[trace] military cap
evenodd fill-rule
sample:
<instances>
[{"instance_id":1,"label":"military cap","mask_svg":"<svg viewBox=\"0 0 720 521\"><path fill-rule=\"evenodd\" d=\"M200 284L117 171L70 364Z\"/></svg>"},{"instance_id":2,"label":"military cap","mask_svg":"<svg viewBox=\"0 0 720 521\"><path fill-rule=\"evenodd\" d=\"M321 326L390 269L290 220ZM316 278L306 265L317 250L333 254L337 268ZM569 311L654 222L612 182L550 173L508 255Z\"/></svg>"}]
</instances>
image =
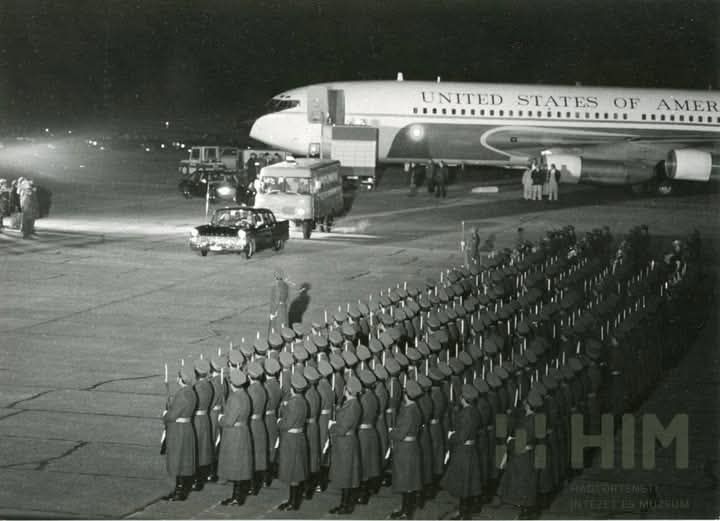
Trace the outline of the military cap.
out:
<instances>
[{"instance_id":1,"label":"military cap","mask_svg":"<svg viewBox=\"0 0 720 521\"><path fill-rule=\"evenodd\" d=\"M319 312L314 315L313 316L311 323L312 327L316 329L321 329L325 327L327 325L324 314L323 312Z\"/></svg>"},{"instance_id":2,"label":"military cap","mask_svg":"<svg viewBox=\"0 0 720 521\"><path fill-rule=\"evenodd\" d=\"M526 367L528 365L528 361L525 355L521 354L515 358L515 365L516 365L518 369L522 369Z\"/></svg>"},{"instance_id":3,"label":"military cap","mask_svg":"<svg viewBox=\"0 0 720 521\"><path fill-rule=\"evenodd\" d=\"M579 372L584 368L583 364L580 359L579 359L575 357L571 357L570 359L569 357L568 363L571 369L575 372Z\"/></svg>"},{"instance_id":4,"label":"military cap","mask_svg":"<svg viewBox=\"0 0 720 521\"><path fill-rule=\"evenodd\" d=\"M483 349L487 354L492 355L496 354L499 349L495 335L492 335L484 341L483 345Z\"/></svg>"},{"instance_id":5,"label":"military cap","mask_svg":"<svg viewBox=\"0 0 720 521\"><path fill-rule=\"evenodd\" d=\"M418 374L416 380L423 390L425 391L429 390L432 386L432 381L426 375L422 374Z\"/></svg>"},{"instance_id":6,"label":"military cap","mask_svg":"<svg viewBox=\"0 0 720 521\"><path fill-rule=\"evenodd\" d=\"M373 370L375 375L378 380L386 380L389 378L389 374L387 370L383 365L377 364Z\"/></svg>"},{"instance_id":7,"label":"military cap","mask_svg":"<svg viewBox=\"0 0 720 521\"><path fill-rule=\"evenodd\" d=\"M305 325L297 322L292 325L292 328L296 337L297 338L301 338L305 337L310 334L310 332L309 328Z\"/></svg>"},{"instance_id":8,"label":"military cap","mask_svg":"<svg viewBox=\"0 0 720 521\"><path fill-rule=\"evenodd\" d=\"M486 326L484 320L482 319L482 315L476 320L471 320L471 328L473 332L476 336L480 335L484 330Z\"/></svg>"},{"instance_id":9,"label":"military cap","mask_svg":"<svg viewBox=\"0 0 720 521\"><path fill-rule=\"evenodd\" d=\"M369 307L364 302L360 301L359 300L357 308L359 312L362 316L369 316L369 311L370 313Z\"/></svg>"},{"instance_id":10,"label":"military cap","mask_svg":"<svg viewBox=\"0 0 720 521\"><path fill-rule=\"evenodd\" d=\"M398 352L394 354L395 361L396 360L402 369L406 368L409 364L410 363L408 359L403 353L399 352Z\"/></svg>"},{"instance_id":11,"label":"military cap","mask_svg":"<svg viewBox=\"0 0 720 521\"><path fill-rule=\"evenodd\" d=\"M229 370L229 379L231 384L236 387L240 387L246 384L247 380L246 376L244 372L234 368Z\"/></svg>"},{"instance_id":12,"label":"military cap","mask_svg":"<svg viewBox=\"0 0 720 521\"><path fill-rule=\"evenodd\" d=\"M477 389L473 385L467 384L463 384L461 391L461 395L463 399L467 402L473 402L478 398L479 394Z\"/></svg>"},{"instance_id":13,"label":"military cap","mask_svg":"<svg viewBox=\"0 0 720 521\"><path fill-rule=\"evenodd\" d=\"M490 388L485 378L476 378L473 384L480 394L485 394L490 391Z\"/></svg>"},{"instance_id":14,"label":"military cap","mask_svg":"<svg viewBox=\"0 0 720 521\"><path fill-rule=\"evenodd\" d=\"M318 370L311 366L306 366L303 371L303 375L308 382L313 383L317 382L321 377L321 375Z\"/></svg>"},{"instance_id":15,"label":"military cap","mask_svg":"<svg viewBox=\"0 0 720 521\"><path fill-rule=\"evenodd\" d=\"M562 375L566 381L569 381L575 378L575 373L572 368L568 365L566 364L560 368Z\"/></svg>"},{"instance_id":16,"label":"military cap","mask_svg":"<svg viewBox=\"0 0 720 521\"><path fill-rule=\"evenodd\" d=\"M503 362L502 367L507 371L509 375L511 375L515 373L517 368L516 363L509 359Z\"/></svg>"},{"instance_id":17,"label":"military cap","mask_svg":"<svg viewBox=\"0 0 720 521\"><path fill-rule=\"evenodd\" d=\"M465 291L462 284L458 282L455 282L451 287L456 297L462 296L465 292Z\"/></svg>"},{"instance_id":18,"label":"military cap","mask_svg":"<svg viewBox=\"0 0 720 521\"><path fill-rule=\"evenodd\" d=\"M396 323L405 320L407 317L407 315L404 308L399 307L395 307L397 308L394 308L393 315Z\"/></svg>"},{"instance_id":19,"label":"military cap","mask_svg":"<svg viewBox=\"0 0 720 521\"><path fill-rule=\"evenodd\" d=\"M527 336L530 332L530 325L529 320L525 319L518 323L517 330L518 334L522 336Z\"/></svg>"},{"instance_id":20,"label":"military cap","mask_svg":"<svg viewBox=\"0 0 720 521\"><path fill-rule=\"evenodd\" d=\"M387 356L385 362L384 366L387 370L390 375L395 376L400 373L402 369L398 361L392 356ZM380 367L379 365L375 367Z\"/></svg>"},{"instance_id":21,"label":"military cap","mask_svg":"<svg viewBox=\"0 0 720 521\"><path fill-rule=\"evenodd\" d=\"M370 351L373 355L378 354L382 352L384 348L383 344L377 339L373 338L370 338L368 347Z\"/></svg>"},{"instance_id":22,"label":"military cap","mask_svg":"<svg viewBox=\"0 0 720 521\"><path fill-rule=\"evenodd\" d=\"M276 359L272 358L265 359L264 366L265 372L269 375L274 376L279 373L281 369L280 364Z\"/></svg>"},{"instance_id":23,"label":"military cap","mask_svg":"<svg viewBox=\"0 0 720 521\"><path fill-rule=\"evenodd\" d=\"M333 372L333 368L328 361L324 359L320 359L318 362L318 370L323 377L331 376Z\"/></svg>"},{"instance_id":24,"label":"military cap","mask_svg":"<svg viewBox=\"0 0 720 521\"><path fill-rule=\"evenodd\" d=\"M415 400L422 396L423 394L422 388L420 386L417 381L411 380L407 380L405 388L405 392L410 400Z\"/></svg>"},{"instance_id":25,"label":"military cap","mask_svg":"<svg viewBox=\"0 0 720 521\"><path fill-rule=\"evenodd\" d=\"M418 299L418 304L421 310L423 311L427 311L431 309L432 305L430 301L428 296L424 295L421 295Z\"/></svg>"},{"instance_id":26,"label":"military cap","mask_svg":"<svg viewBox=\"0 0 720 521\"><path fill-rule=\"evenodd\" d=\"M441 327L441 323L437 312L434 311L430 312L426 321L427 326L431 330L436 330Z\"/></svg>"},{"instance_id":27,"label":"military cap","mask_svg":"<svg viewBox=\"0 0 720 521\"><path fill-rule=\"evenodd\" d=\"M393 305L398 303L401 299L400 295L397 289L393 289L388 295L388 298Z\"/></svg>"},{"instance_id":28,"label":"military cap","mask_svg":"<svg viewBox=\"0 0 720 521\"><path fill-rule=\"evenodd\" d=\"M369 387L375 384L376 380L375 374L371 371L367 369L363 369L358 372L358 377L362 383L365 387Z\"/></svg>"},{"instance_id":29,"label":"military cap","mask_svg":"<svg viewBox=\"0 0 720 521\"><path fill-rule=\"evenodd\" d=\"M527 398L526 397L527 402L532 409L538 409L542 406L543 402L542 396L540 392L534 387L529 391Z\"/></svg>"},{"instance_id":30,"label":"military cap","mask_svg":"<svg viewBox=\"0 0 720 521\"><path fill-rule=\"evenodd\" d=\"M502 382L500 378L496 373L494 370L488 373L486 377L487 382L490 387L494 389L498 388L502 386Z\"/></svg>"},{"instance_id":31,"label":"military cap","mask_svg":"<svg viewBox=\"0 0 720 521\"><path fill-rule=\"evenodd\" d=\"M255 353L254 346L255 345L247 343L243 340L239 345L238 348L242 355L247 359L251 358Z\"/></svg>"},{"instance_id":32,"label":"military cap","mask_svg":"<svg viewBox=\"0 0 720 521\"><path fill-rule=\"evenodd\" d=\"M380 297L379 302L380 306L384 308L388 308L392 306L393 304L389 297L390 296L384 295Z\"/></svg>"},{"instance_id":33,"label":"military cap","mask_svg":"<svg viewBox=\"0 0 720 521\"><path fill-rule=\"evenodd\" d=\"M543 376L541 380L543 384L547 389L552 391L553 390L557 389L558 385L558 381L549 373L548 374Z\"/></svg>"},{"instance_id":34,"label":"military cap","mask_svg":"<svg viewBox=\"0 0 720 521\"><path fill-rule=\"evenodd\" d=\"M585 344L585 351L588 357L592 360L596 360L600 358L602 351L603 347L601 342L596 339L592 338L587 340Z\"/></svg>"},{"instance_id":35,"label":"military cap","mask_svg":"<svg viewBox=\"0 0 720 521\"><path fill-rule=\"evenodd\" d=\"M457 305L452 308L458 319L464 319L468 314L467 310L463 306L459 305Z\"/></svg>"},{"instance_id":36,"label":"military cap","mask_svg":"<svg viewBox=\"0 0 720 521\"><path fill-rule=\"evenodd\" d=\"M213 356L210 362L212 367L215 371L219 371L222 367L223 368L227 367L228 363L228 358L225 354L217 356Z\"/></svg>"},{"instance_id":37,"label":"military cap","mask_svg":"<svg viewBox=\"0 0 720 521\"><path fill-rule=\"evenodd\" d=\"M208 374L210 370L210 363L205 359L199 359L194 362L194 369L198 375L203 376Z\"/></svg>"},{"instance_id":38,"label":"military cap","mask_svg":"<svg viewBox=\"0 0 720 521\"><path fill-rule=\"evenodd\" d=\"M312 337L312 341L319 351L326 351L328 347L328 340L325 336L321 335L313 335Z\"/></svg>"},{"instance_id":39,"label":"military cap","mask_svg":"<svg viewBox=\"0 0 720 521\"><path fill-rule=\"evenodd\" d=\"M341 310L339 310L334 313L333 314L333 320L338 323L341 324L345 322L347 320L348 316L346 312Z\"/></svg>"},{"instance_id":40,"label":"military cap","mask_svg":"<svg viewBox=\"0 0 720 521\"><path fill-rule=\"evenodd\" d=\"M444 348L447 345L449 341L449 336L446 330L441 330L434 333L434 334Z\"/></svg>"},{"instance_id":41,"label":"military cap","mask_svg":"<svg viewBox=\"0 0 720 521\"><path fill-rule=\"evenodd\" d=\"M439 320L441 324L442 325L447 325L450 320L448 314L445 310L441 310L437 312L438 321Z\"/></svg>"},{"instance_id":42,"label":"military cap","mask_svg":"<svg viewBox=\"0 0 720 521\"><path fill-rule=\"evenodd\" d=\"M411 363L415 363L421 360L422 358L419 352L415 348L411 347L410 347L406 349L406 353L405 354L410 361Z\"/></svg>"},{"instance_id":43,"label":"military cap","mask_svg":"<svg viewBox=\"0 0 720 521\"><path fill-rule=\"evenodd\" d=\"M355 304L351 304L348 309L347 313L350 318L355 321L359 320L362 316L362 314L359 309Z\"/></svg>"},{"instance_id":44,"label":"military cap","mask_svg":"<svg viewBox=\"0 0 720 521\"><path fill-rule=\"evenodd\" d=\"M335 329L330 332L328 336L328 339L330 343L333 347L342 347L344 341L342 336L340 332L339 331Z\"/></svg>"},{"instance_id":45,"label":"military cap","mask_svg":"<svg viewBox=\"0 0 720 521\"><path fill-rule=\"evenodd\" d=\"M455 292L454 285L449 285L451 286L444 287L443 289L446 294L448 298L448 302L452 301L452 299L456 296Z\"/></svg>"},{"instance_id":46,"label":"military cap","mask_svg":"<svg viewBox=\"0 0 720 521\"><path fill-rule=\"evenodd\" d=\"M483 357L482 349L478 345L474 343L469 343L471 344L466 345L466 351L470 356L473 361L478 360Z\"/></svg>"},{"instance_id":47,"label":"military cap","mask_svg":"<svg viewBox=\"0 0 720 521\"><path fill-rule=\"evenodd\" d=\"M398 327L391 327L386 331L390 336L392 339L394 343L396 343L401 339L403 335Z\"/></svg>"},{"instance_id":48,"label":"military cap","mask_svg":"<svg viewBox=\"0 0 720 521\"><path fill-rule=\"evenodd\" d=\"M505 380L509 378L509 374L506 369L501 366L497 365L494 369L493 371L501 380Z\"/></svg>"},{"instance_id":49,"label":"military cap","mask_svg":"<svg viewBox=\"0 0 720 521\"><path fill-rule=\"evenodd\" d=\"M434 333L429 336L428 341L428 346L431 352L436 353L440 352L442 350L442 346L438 337L436 333Z\"/></svg>"},{"instance_id":50,"label":"military cap","mask_svg":"<svg viewBox=\"0 0 720 521\"><path fill-rule=\"evenodd\" d=\"M262 365L257 361L253 361L247 365L246 370L247 374L252 378L256 379L261 377L264 373Z\"/></svg>"},{"instance_id":51,"label":"military cap","mask_svg":"<svg viewBox=\"0 0 720 521\"><path fill-rule=\"evenodd\" d=\"M268 343L266 339L260 338L261 339L256 339L253 344L253 348L256 353L262 355L264 355L268 350ZM294 334L293 332L293 336L294 338Z\"/></svg>"},{"instance_id":52,"label":"military cap","mask_svg":"<svg viewBox=\"0 0 720 521\"><path fill-rule=\"evenodd\" d=\"M343 351L342 353L342 357L346 367L354 367L358 362L358 357L353 352L348 350L349 351Z\"/></svg>"},{"instance_id":53,"label":"military cap","mask_svg":"<svg viewBox=\"0 0 720 521\"><path fill-rule=\"evenodd\" d=\"M279 356L280 364L281 364L283 368L289 368L293 365L294 361L294 358L292 354L288 352L284 351L282 352L281 352Z\"/></svg>"},{"instance_id":54,"label":"military cap","mask_svg":"<svg viewBox=\"0 0 720 521\"><path fill-rule=\"evenodd\" d=\"M271 349L276 350L281 349L284 344L283 338L279 333L275 332L271 332L268 338L267 342Z\"/></svg>"},{"instance_id":55,"label":"military cap","mask_svg":"<svg viewBox=\"0 0 720 521\"><path fill-rule=\"evenodd\" d=\"M352 324L348 323L344 323L341 328L341 332L344 337L348 339L354 339L357 333L357 328Z\"/></svg>"},{"instance_id":56,"label":"military cap","mask_svg":"<svg viewBox=\"0 0 720 521\"><path fill-rule=\"evenodd\" d=\"M351 394L356 395L362 391L362 384L358 378L353 375L351 375L346 382L345 387Z\"/></svg>"},{"instance_id":57,"label":"military cap","mask_svg":"<svg viewBox=\"0 0 720 521\"><path fill-rule=\"evenodd\" d=\"M444 312L448 318L448 321L451 322L455 321L458 319L458 315L456 310L451 307L444 311Z\"/></svg>"},{"instance_id":58,"label":"military cap","mask_svg":"<svg viewBox=\"0 0 720 521\"><path fill-rule=\"evenodd\" d=\"M456 357L451 357L448 363L454 375L461 375L464 371L465 367L463 363Z\"/></svg>"},{"instance_id":59,"label":"military cap","mask_svg":"<svg viewBox=\"0 0 720 521\"><path fill-rule=\"evenodd\" d=\"M458 355L458 357L457 357L464 366L467 367L471 366L473 364L473 360L471 356L467 352L463 351L461 351Z\"/></svg>"},{"instance_id":60,"label":"military cap","mask_svg":"<svg viewBox=\"0 0 720 521\"><path fill-rule=\"evenodd\" d=\"M239 350L231 349L228 356L229 362L230 364L239 366L243 364L245 360L245 358Z\"/></svg>"},{"instance_id":61,"label":"military cap","mask_svg":"<svg viewBox=\"0 0 720 521\"><path fill-rule=\"evenodd\" d=\"M291 376L290 381L291 379L291 385L294 390L298 392L302 392L308 387L308 383L304 376L299 371L295 371Z\"/></svg>"},{"instance_id":62,"label":"military cap","mask_svg":"<svg viewBox=\"0 0 720 521\"><path fill-rule=\"evenodd\" d=\"M437 367L431 367L428 372L428 375L430 379L434 382L440 382L444 380L445 376L441 370Z\"/></svg>"},{"instance_id":63,"label":"military cap","mask_svg":"<svg viewBox=\"0 0 720 521\"><path fill-rule=\"evenodd\" d=\"M367 347L361 344L357 347L356 352L357 358L358 356L359 361L363 362L368 360L373 357L371 353Z\"/></svg>"},{"instance_id":64,"label":"military cap","mask_svg":"<svg viewBox=\"0 0 720 521\"><path fill-rule=\"evenodd\" d=\"M385 331L380 335L379 340L383 346L387 349L391 348L394 344L393 338L389 333L388 331Z\"/></svg>"},{"instance_id":65,"label":"military cap","mask_svg":"<svg viewBox=\"0 0 720 521\"><path fill-rule=\"evenodd\" d=\"M187 366L181 366L178 372L179 378L187 385L192 385L195 380L194 369L192 369Z\"/></svg>"},{"instance_id":66,"label":"military cap","mask_svg":"<svg viewBox=\"0 0 720 521\"><path fill-rule=\"evenodd\" d=\"M438 289L437 296L440 302L443 303L448 303L450 299L449 295L444 287L439 287Z\"/></svg>"},{"instance_id":67,"label":"military cap","mask_svg":"<svg viewBox=\"0 0 720 521\"><path fill-rule=\"evenodd\" d=\"M533 350L528 349L524 354L524 355L531 366L537 363L537 353Z\"/></svg>"},{"instance_id":68,"label":"military cap","mask_svg":"<svg viewBox=\"0 0 720 521\"><path fill-rule=\"evenodd\" d=\"M441 361L437 363L437 367L439 371L443 374L445 378L452 376L453 372L451 368L447 363Z\"/></svg>"},{"instance_id":69,"label":"military cap","mask_svg":"<svg viewBox=\"0 0 720 521\"><path fill-rule=\"evenodd\" d=\"M385 328L389 328L393 326L395 322L394 318L389 314L387 313L379 313L376 318L377 318L378 322L384 326Z\"/></svg>"},{"instance_id":70,"label":"military cap","mask_svg":"<svg viewBox=\"0 0 720 521\"><path fill-rule=\"evenodd\" d=\"M405 312L409 319L410 318L411 318L419 313L421 308L420 307L418 303L414 300L410 300L406 303Z\"/></svg>"},{"instance_id":71,"label":"military cap","mask_svg":"<svg viewBox=\"0 0 720 521\"><path fill-rule=\"evenodd\" d=\"M303 342L302 344L304 348L311 357L315 355L318 351L317 347L314 343L312 337L307 336L303 338Z\"/></svg>"},{"instance_id":72,"label":"military cap","mask_svg":"<svg viewBox=\"0 0 720 521\"><path fill-rule=\"evenodd\" d=\"M308 359L309 356L308 353L303 346L298 344L294 346L293 351L293 358L299 362L303 362Z\"/></svg>"},{"instance_id":73,"label":"military cap","mask_svg":"<svg viewBox=\"0 0 720 521\"><path fill-rule=\"evenodd\" d=\"M425 358L429 356L431 352L429 347L428 344L423 341L419 341L417 344L416 348L417 350L423 358Z\"/></svg>"},{"instance_id":74,"label":"military cap","mask_svg":"<svg viewBox=\"0 0 720 521\"><path fill-rule=\"evenodd\" d=\"M293 341L296 337L295 332L293 329L286 327L282 327L280 330L280 334L282 338L285 343L289 343Z\"/></svg>"},{"instance_id":75,"label":"military cap","mask_svg":"<svg viewBox=\"0 0 720 521\"><path fill-rule=\"evenodd\" d=\"M478 303L482 306L486 306L490 303L490 299L487 294L482 293L477 296Z\"/></svg>"}]
</instances>

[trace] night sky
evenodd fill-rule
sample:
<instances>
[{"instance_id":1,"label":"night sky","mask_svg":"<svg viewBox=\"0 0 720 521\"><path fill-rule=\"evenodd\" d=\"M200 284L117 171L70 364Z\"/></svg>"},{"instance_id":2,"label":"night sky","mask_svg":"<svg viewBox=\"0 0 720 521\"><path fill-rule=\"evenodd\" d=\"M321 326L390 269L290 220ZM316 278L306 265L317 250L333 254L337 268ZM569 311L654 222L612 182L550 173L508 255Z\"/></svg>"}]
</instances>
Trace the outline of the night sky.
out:
<instances>
[{"instance_id":1,"label":"night sky","mask_svg":"<svg viewBox=\"0 0 720 521\"><path fill-rule=\"evenodd\" d=\"M408 79L474 81L698 88L720 85L720 36L718 29L720 2L685 0L550 0L445 1L395 0L255 0L251 1L119 0L0 0L0 117L7 121L79 121L141 113L158 117L238 110L261 111L262 102L283 89L328 80L393 79L400 70Z\"/></svg>"}]
</instances>

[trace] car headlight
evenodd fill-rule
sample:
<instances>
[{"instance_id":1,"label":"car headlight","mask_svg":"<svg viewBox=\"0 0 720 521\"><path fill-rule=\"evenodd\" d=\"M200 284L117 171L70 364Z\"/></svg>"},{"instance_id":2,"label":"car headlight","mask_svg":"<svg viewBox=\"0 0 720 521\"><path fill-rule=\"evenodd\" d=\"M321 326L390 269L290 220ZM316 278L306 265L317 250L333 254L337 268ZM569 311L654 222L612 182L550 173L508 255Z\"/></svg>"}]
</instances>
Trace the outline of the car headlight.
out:
<instances>
[{"instance_id":1,"label":"car headlight","mask_svg":"<svg viewBox=\"0 0 720 521\"><path fill-rule=\"evenodd\" d=\"M295 215L298 216L304 216L305 214L305 209L303 208L296 208L295 211Z\"/></svg>"},{"instance_id":2,"label":"car headlight","mask_svg":"<svg viewBox=\"0 0 720 521\"><path fill-rule=\"evenodd\" d=\"M199 235L199 231L197 229L193 229L191 232L191 237L198 237Z\"/></svg>"},{"instance_id":3,"label":"car headlight","mask_svg":"<svg viewBox=\"0 0 720 521\"><path fill-rule=\"evenodd\" d=\"M231 187L224 186L217 189L217 194L220 196L227 196L231 195L232 191Z\"/></svg>"},{"instance_id":4,"label":"car headlight","mask_svg":"<svg viewBox=\"0 0 720 521\"><path fill-rule=\"evenodd\" d=\"M237 237L241 239L245 239L246 235L246 232L243 230L238 230L237 235Z\"/></svg>"}]
</instances>

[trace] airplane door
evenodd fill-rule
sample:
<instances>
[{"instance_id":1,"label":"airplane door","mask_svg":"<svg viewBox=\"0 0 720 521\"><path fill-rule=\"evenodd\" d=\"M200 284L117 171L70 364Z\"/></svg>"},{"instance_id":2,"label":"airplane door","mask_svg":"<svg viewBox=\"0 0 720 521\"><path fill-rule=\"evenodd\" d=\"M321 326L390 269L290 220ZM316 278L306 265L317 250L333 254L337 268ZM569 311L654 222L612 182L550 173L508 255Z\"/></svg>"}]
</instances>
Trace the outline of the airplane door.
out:
<instances>
[{"instance_id":1,"label":"airplane door","mask_svg":"<svg viewBox=\"0 0 720 521\"><path fill-rule=\"evenodd\" d=\"M344 125L345 121L345 112L344 91L340 90L328 89L327 93L328 97L328 118L330 120L325 122L335 125Z\"/></svg>"},{"instance_id":2,"label":"airplane door","mask_svg":"<svg viewBox=\"0 0 720 521\"><path fill-rule=\"evenodd\" d=\"M323 122L328 111L328 88L315 86L308 89L308 122L310 123L319 124Z\"/></svg>"}]
</instances>

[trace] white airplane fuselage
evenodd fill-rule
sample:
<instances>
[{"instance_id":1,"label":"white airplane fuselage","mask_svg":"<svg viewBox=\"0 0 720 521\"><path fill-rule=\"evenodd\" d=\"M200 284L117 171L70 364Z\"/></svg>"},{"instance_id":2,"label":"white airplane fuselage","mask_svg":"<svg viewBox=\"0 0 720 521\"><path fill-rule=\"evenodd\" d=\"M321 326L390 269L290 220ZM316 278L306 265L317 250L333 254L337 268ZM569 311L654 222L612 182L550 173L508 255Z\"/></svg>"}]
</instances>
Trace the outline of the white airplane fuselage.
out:
<instances>
[{"instance_id":1,"label":"white airplane fuselage","mask_svg":"<svg viewBox=\"0 0 720 521\"><path fill-rule=\"evenodd\" d=\"M280 110L261 116L252 127L251 137L299 155L306 155L312 144L322 140L330 125L363 125L378 129L377 162L405 163L438 160L455 163L525 167L530 159L548 152L548 163L563 161L569 173L564 182L582 181L611 184L630 184L644 182L653 178L661 161L666 160L665 168L670 178L703 181L720 174L720 95L714 91L703 91L592 87L406 81L362 81L319 84L286 91L272 98ZM334 94L334 108L328 108L317 96L325 90ZM322 111L322 121L309 115Z\"/></svg>"}]
</instances>

